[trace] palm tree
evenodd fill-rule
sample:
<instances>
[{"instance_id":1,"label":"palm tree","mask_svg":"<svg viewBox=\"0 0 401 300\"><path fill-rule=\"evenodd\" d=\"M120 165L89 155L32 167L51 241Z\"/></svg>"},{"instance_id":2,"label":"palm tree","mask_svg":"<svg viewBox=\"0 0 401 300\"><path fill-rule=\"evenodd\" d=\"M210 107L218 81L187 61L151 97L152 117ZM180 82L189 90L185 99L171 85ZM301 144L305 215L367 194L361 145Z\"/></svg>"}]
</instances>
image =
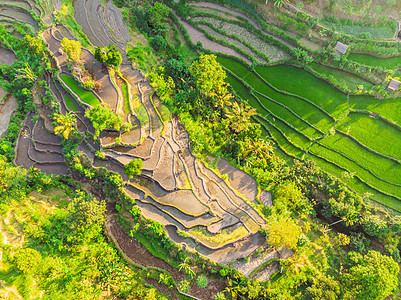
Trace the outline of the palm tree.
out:
<instances>
[{"instance_id":1,"label":"palm tree","mask_svg":"<svg viewBox=\"0 0 401 300\"><path fill-rule=\"evenodd\" d=\"M65 139L68 139L69 135L75 128L76 123L77 121L75 116L72 112L68 112L65 116L61 114L55 114L54 116L54 120L60 125L56 127L55 128L55 133L58 134L62 134Z\"/></svg>"},{"instance_id":2,"label":"palm tree","mask_svg":"<svg viewBox=\"0 0 401 300\"><path fill-rule=\"evenodd\" d=\"M226 115L227 117L230 121L231 128L234 132L239 133L249 127L251 122L250 121L251 117L257 114L256 109L252 108L248 105L244 105L243 103L238 104L237 102L234 102L232 106L232 110L231 111L227 110Z\"/></svg>"},{"instance_id":3,"label":"palm tree","mask_svg":"<svg viewBox=\"0 0 401 300\"><path fill-rule=\"evenodd\" d=\"M262 139L258 138L260 139L248 139L248 144L243 153L242 154L243 158L245 158L249 156L253 156L266 162L266 159L271 157L274 149L272 145L269 141Z\"/></svg>"},{"instance_id":4,"label":"palm tree","mask_svg":"<svg viewBox=\"0 0 401 300\"><path fill-rule=\"evenodd\" d=\"M178 265L178 269L179 271L184 270L185 274L186 272L192 279L195 275L195 273L187 262L188 260L188 258L186 258L183 263L182 263Z\"/></svg>"},{"instance_id":5,"label":"palm tree","mask_svg":"<svg viewBox=\"0 0 401 300\"><path fill-rule=\"evenodd\" d=\"M235 97L230 93L229 94L228 88L229 84L223 84L225 85L220 85L210 92L210 96L214 97L216 98L215 107L219 107L223 108L226 106L231 106L231 104L232 104L230 100Z\"/></svg>"},{"instance_id":6,"label":"palm tree","mask_svg":"<svg viewBox=\"0 0 401 300\"><path fill-rule=\"evenodd\" d=\"M17 79L19 79L24 78L30 80L34 82L37 80L37 77L35 73L33 72L28 63L25 63L25 67L17 70L18 75L14 78Z\"/></svg>"}]
</instances>

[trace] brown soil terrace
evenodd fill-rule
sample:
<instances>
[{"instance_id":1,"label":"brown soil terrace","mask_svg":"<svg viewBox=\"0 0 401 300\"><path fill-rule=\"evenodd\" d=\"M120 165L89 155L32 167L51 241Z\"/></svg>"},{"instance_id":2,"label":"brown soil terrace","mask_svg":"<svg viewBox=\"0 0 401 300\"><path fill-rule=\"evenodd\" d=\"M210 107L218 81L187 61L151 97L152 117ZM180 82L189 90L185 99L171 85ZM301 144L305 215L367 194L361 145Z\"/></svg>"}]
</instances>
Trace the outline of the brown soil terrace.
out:
<instances>
[{"instance_id":1,"label":"brown soil terrace","mask_svg":"<svg viewBox=\"0 0 401 300\"><path fill-rule=\"evenodd\" d=\"M176 117L164 123L160 113L161 103L141 71L132 67L125 51L125 44L130 38L119 10L108 0L102 5L100 0L76 0L74 4L76 19L84 32L95 46L107 46L112 43L122 50L123 62L120 69L123 78L111 78L108 70L94 59L93 54L84 48L81 59L103 87L94 95L133 124L133 128L124 134L111 130L102 131L98 142L87 138L76 149L86 155L95 168L103 168L121 175L124 181L124 190L136 203L145 217L154 219L164 225L170 238L188 250L196 251L215 262L223 264L231 264L246 275L252 274L253 278L268 278L278 266L274 264L258 269L260 265L278 256L277 252L267 248L265 238L259 231L267 222L252 206L261 202L271 206L271 193L262 190L257 200L258 190L256 182L252 177L223 160L218 161L218 170L212 170L191 153L188 133ZM40 116L29 113L19 134L14 163L25 168L36 167L49 174L67 174L68 170L62 155L61 139L51 132L52 128L49 108L42 103L39 107ZM112 213L106 225L106 230L127 258L140 265L157 267L168 270L177 283L184 278L182 274L162 260L154 257L138 242L132 239L117 223ZM84 114L85 106L76 94L66 89L59 78L53 78L47 73L46 80L59 105L61 114L69 111L65 98L69 97L81 108L75 112L78 132L94 132L94 128ZM60 23L44 31L42 35L54 59L53 65L57 66L62 73L73 76L66 66L66 55L59 52L62 37L74 38L70 31ZM130 94L138 96L149 118L149 126L142 125L132 108L128 113L123 111L121 86L128 82ZM204 299L211 299L214 294L224 289L224 284L220 281L210 280L207 289L191 288L191 295ZM134 158L142 158L144 167L142 175L129 179L124 172L124 165ZM223 46L203 41L204 35L193 28L186 21L181 21L195 40L197 34L205 47L220 48L223 53L232 54L233 50ZM257 249L266 249L264 258L252 257ZM100 149L106 156L101 160L93 154ZM230 237L230 232L240 229L241 235ZM53 0L54 9L61 6L61 0ZM0 54L13 55L0 47ZM243 258L252 256L245 264ZM154 283L159 289L164 289L160 284ZM117 138L121 138L121 143L117 144Z\"/></svg>"}]
</instances>

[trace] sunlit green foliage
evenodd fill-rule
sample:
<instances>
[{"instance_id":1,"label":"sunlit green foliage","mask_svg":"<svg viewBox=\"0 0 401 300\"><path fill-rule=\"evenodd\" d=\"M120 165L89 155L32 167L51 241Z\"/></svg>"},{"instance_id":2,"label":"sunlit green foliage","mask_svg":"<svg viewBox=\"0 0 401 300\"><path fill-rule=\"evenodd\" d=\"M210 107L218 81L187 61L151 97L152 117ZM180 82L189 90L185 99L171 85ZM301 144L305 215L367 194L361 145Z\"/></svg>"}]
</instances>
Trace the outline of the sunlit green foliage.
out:
<instances>
[{"instance_id":1,"label":"sunlit green foliage","mask_svg":"<svg viewBox=\"0 0 401 300\"><path fill-rule=\"evenodd\" d=\"M401 268L389 257L383 255L379 252L371 250L365 255L353 252L348 253L347 264L348 268L343 277L343 281L347 288L348 295L352 298L363 300L376 300L383 299L392 294L398 284L397 276Z\"/></svg>"},{"instance_id":2,"label":"sunlit green foliage","mask_svg":"<svg viewBox=\"0 0 401 300\"><path fill-rule=\"evenodd\" d=\"M120 51L116 48L115 44L110 44L109 47L97 47L95 51L95 57L99 62L104 63L108 65L116 67L120 65L122 62L122 57Z\"/></svg>"},{"instance_id":3,"label":"sunlit green foliage","mask_svg":"<svg viewBox=\"0 0 401 300\"><path fill-rule=\"evenodd\" d=\"M109 129L120 130L123 124L123 120L121 116L116 115L111 109L104 104L100 104L93 108L86 111L85 115L91 120L94 127L96 131L95 134L95 138L97 138L102 130Z\"/></svg>"},{"instance_id":4,"label":"sunlit green foliage","mask_svg":"<svg viewBox=\"0 0 401 300\"><path fill-rule=\"evenodd\" d=\"M140 175L142 171L143 166L143 162L142 159L138 158L136 159L132 159L129 163L124 166L125 173L129 178L133 178L134 175Z\"/></svg>"},{"instance_id":5,"label":"sunlit green foliage","mask_svg":"<svg viewBox=\"0 0 401 300\"><path fill-rule=\"evenodd\" d=\"M77 121L75 115L71 112L67 113L66 114L66 115L59 114L55 114L54 117L55 121L59 124L55 128L55 134L62 134L65 139L68 139L71 132L74 131L76 124Z\"/></svg>"},{"instance_id":6,"label":"sunlit green foliage","mask_svg":"<svg viewBox=\"0 0 401 300\"><path fill-rule=\"evenodd\" d=\"M68 57L71 61L75 62L79 61L80 58L82 54L81 45L80 41L70 40L64 37L61 43L61 45L63 48Z\"/></svg>"}]
</instances>

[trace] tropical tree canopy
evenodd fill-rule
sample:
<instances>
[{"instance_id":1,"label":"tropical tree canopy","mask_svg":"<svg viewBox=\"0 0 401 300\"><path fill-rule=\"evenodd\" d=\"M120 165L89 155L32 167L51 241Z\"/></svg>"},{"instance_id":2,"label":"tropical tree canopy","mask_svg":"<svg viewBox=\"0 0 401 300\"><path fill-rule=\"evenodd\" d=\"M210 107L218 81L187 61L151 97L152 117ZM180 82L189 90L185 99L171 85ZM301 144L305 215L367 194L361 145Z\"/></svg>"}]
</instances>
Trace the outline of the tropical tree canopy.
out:
<instances>
[{"instance_id":1,"label":"tropical tree canopy","mask_svg":"<svg viewBox=\"0 0 401 300\"><path fill-rule=\"evenodd\" d=\"M68 139L70 134L75 128L76 123L77 121L75 115L71 112L69 112L65 114L67 115L57 114L54 115L54 119L58 124L59 125L55 127L55 133L58 134L62 134L65 139Z\"/></svg>"},{"instance_id":2,"label":"tropical tree canopy","mask_svg":"<svg viewBox=\"0 0 401 300\"><path fill-rule=\"evenodd\" d=\"M273 221L268 225L266 229L267 235L267 243L276 248L282 247L286 247L291 249L295 249L297 245L301 232L301 228L290 219L282 219Z\"/></svg>"},{"instance_id":3,"label":"tropical tree canopy","mask_svg":"<svg viewBox=\"0 0 401 300\"><path fill-rule=\"evenodd\" d=\"M190 70L197 81L197 86L201 92L209 96L213 89L217 91L220 87L225 85L224 81L227 77L226 73L222 67L217 61L215 55L210 55L207 54L200 56L198 60L194 61L190 67Z\"/></svg>"},{"instance_id":4,"label":"tropical tree canopy","mask_svg":"<svg viewBox=\"0 0 401 300\"><path fill-rule=\"evenodd\" d=\"M111 129L120 130L123 124L123 120L121 116L117 116L106 104L101 104L91 109L86 111L85 115L90 118L96 131L95 134L95 138L99 136L100 132L105 129Z\"/></svg>"},{"instance_id":5,"label":"tropical tree canopy","mask_svg":"<svg viewBox=\"0 0 401 300\"><path fill-rule=\"evenodd\" d=\"M371 250L365 255L355 252L348 252L347 262L348 270L343 276L343 281L349 294L350 298L361 300L380 300L389 296L394 292L398 285L398 278L397 276L400 270L399 265L390 257L383 255L379 252Z\"/></svg>"},{"instance_id":6,"label":"tropical tree canopy","mask_svg":"<svg viewBox=\"0 0 401 300\"><path fill-rule=\"evenodd\" d=\"M81 44L79 41L71 40L68 39L64 37L61 43L61 47L62 46L64 51L67 55L70 60L76 62L80 59L81 55L82 55Z\"/></svg>"}]
</instances>

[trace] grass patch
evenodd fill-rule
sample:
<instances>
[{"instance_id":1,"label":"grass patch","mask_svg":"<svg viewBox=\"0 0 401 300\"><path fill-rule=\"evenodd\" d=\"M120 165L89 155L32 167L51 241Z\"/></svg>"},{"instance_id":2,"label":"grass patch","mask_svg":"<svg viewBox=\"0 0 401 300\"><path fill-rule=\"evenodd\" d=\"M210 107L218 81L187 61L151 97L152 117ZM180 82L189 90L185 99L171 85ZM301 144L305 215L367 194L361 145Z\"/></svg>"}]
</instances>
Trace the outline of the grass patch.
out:
<instances>
[{"instance_id":1,"label":"grass patch","mask_svg":"<svg viewBox=\"0 0 401 300\"><path fill-rule=\"evenodd\" d=\"M327 136L320 142L324 145L341 153L345 156L371 171L373 173L377 176L383 179L397 184L401 184L401 177L399 176L401 173L401 166L400 164L372 153L359 146L353 142L349 139L339 134L335 134L334 136ZM401 185L398 188L401 196ZM336 162L340 162L337 159Z\"/></svg>"},{"instance_id":2,"label":"grass patch","mask_svg":"<svg viewBox=\"0 0 401 300\"><path fill-rule=\"evenodd\" d=\"M60 76L61 78L67 86L71 88L74 92L76 94L80 97L81 101L90 105L94 107L100 104L99 100L95 97L93 93L87 91L81 88L75 80L65 74L61 74Z\"/></svg>"},{"instance_id":3,"label":"grass patch","mask_svg":"<svg viewBox=\"0 0 401 300\"><path fill-rule=\"evenodd\" d=\"M373 85L373 84L353 74L334 68L315 63L312 63L309 67L314 71L319 74L320 74L326 77L332 76L340 83L344 85L345 85L352 90L357 90L359 85L363 85L365 89L369 89L374 86Z\"/></svg>"},{"instance_id":4,"label":"grass patch","mask_svg":"<svg viewBox=\"0 0 401 300\"><path fill-rule=\"evenodd\" d=\"M129 88L127 84L125 84L121 87L124 99L124 112L127 114L131 113L130 112L130 105L129 92L128 88Z\"/></svg>"},{"instance_id":5,"label":"grass patch","mask_svg":"<svg viewBox=\"0 0 401 300\"><path fill-rule=\"evenodd\" d=\"M323 170L333 173L333 167L336 171L334 175L341 177L346 170L355 174L355 178L348 179L350 186L360 193L370 192L374 193L374 199L395 208L396 197L401 199L401 165L379 154L401 158L401 141L401 132L382 120L370 118L366 115L351 113L337 124L338 128L344 132L349 130L349 134L363 145L359 145L351 139L341 135L327 136L318 144L311 145L312 140L321 136L315 126L323 132L327 132L335 121L324 110L338 117L348 111L348 104L346 95L325 81L318 78L306 71L292 66L280 65L268 67L264 66L255 67L257 73L253 73L242 64L230 58L219 57L219 62L230 71L227 80L240 97L247 100L250 105L257 109L258 114L255 118L262 126L263 130L274 140L279 150L278 155L287 161L291 161L291 157L302 159L306 157L315 160L319 160ZM371 109L391 120L395 119L401 123L401 116L393 110L399 106L401 112L401 100L379 100L369 96L350 96L350 106L356 109ZM356 81L348 80L351 74L340 71L329 74L342 76L342 80L352 82L355 86L361 82L360 78L354 77ZM337 70L315 64L320 72ZM269 84L294 95L291 95L275 90ZM373 150L372 152L362 146L364 145ZM266 82L259 77L258 73L264 78ZM309 148L311 152L304 155Z\"/></svg>"},{"instance_id":6,"label":"grass patch","mask_svg":"<svg viewBox=\"0 0 401 300\"><path fill-rule=\"evenodd\" d=\"M363 155L369 159L366 152L360 151L352 155L352 150L348 151L346 156L351 157L348 158L338 153L333 150L323 147L319 144L315 144L311 147L310 151L312 154L316 154L340 166L345 169L349 172L353 173L372 187L376 188L381 191L395 196L401 199L401 187L387 182L376 177L369 172L368 169L365 169L360 166L354 158L359 154ZM344 149L342 144L340 145L341 149ZM380 169L376 169L375 171L380 171Z\"/></svg>"},{"instance_id":7,"label":"grass patch","mask_svg":"<svg viewBox=\"0 0 401 300\"><path fill-rule=\"evenodd\" d=\"M362 54L351 53L348 57L349 60L360 63L366 65L376 67L383 67L389 69L393 69L398 66L401 66L401 56L397 57L387 58L381 58L366 54Z\"/></svg>"},{"instance_id":8,"label":"grass patch","mask_svg":"<svg viewBox=\"0 0 401 300\"><path fill-rule=\"evenodd\" d=\"M330 27L339 32L359 37L359 36L368 35L369 38L393 38L396 28L396 24L394 21L390 22L384 22L380 24L352 24L352 22L343 22L336 20L334 23L332 19L324 18L320 21L326 26Z\"/></svg>"},{"instance_id":9,"label":"grass patch","mask_svg":"<svg viewBox=\"0 0 401 300\"><path fill-rule=\"evenodd\" d=\"M161 104L157 106L157 108L159 112L162 119L163 123L166 123L170 121L171 119L171 113L170 111L165 105Z\"/></svg>"},{"instance_id":10,"label":"grass patch","mask_svg":"<svg viewBox=\"0 0 401 300\"><path fill-rule=\"evenodd\" d=\"M195 228L190 230L189 233L198 238L202 241L209 246L213 247L217 247L246 235L248 232L244 226L241 226L233 229L232 227L224 229L218 234L212 234L203 228Z\"/></svg>"},{"instance_id":11,"label":"grass patch","mask_svg":"<svg viewBox=\"0 0 401 300\"><path fill-rule=\"evenodd\" d=\"M259 117L255 118L258 120L264 130L267 131L284 153L288 156L294 156L300 159L301 159L304 154L304 151L299 147L293 144L284 134L284 133L268 122L264 120Z\"/></svg>"},{"instance_id":12,"label":"grass patch","mask_svg":"<svg viewBox=\"0 0 401 300\"><path fill-rule=\"evenodd\" d=\"M81 109L79 105L68 95L65 95L65 100L67 108L72 111L81 111Z\"/></svg>"},{"instance_id":13,"label":"grass patch","mask_svg":"<svg viewBox=\"0 0 401 300\"><path fill-rule=\"evenodd\" d=\"M370 198L374 200L398 211L401 211L401 201L378 191L372 188L360 180L355 176L344 181L349 186L354 190L360 194L369 193L373 195ZM328 162L321 158L315 156L309 153L304 157L307 159L314 160L319 167L329 173L341 179L344 170L334 164Z\"/></svg>"}]
</instances>

